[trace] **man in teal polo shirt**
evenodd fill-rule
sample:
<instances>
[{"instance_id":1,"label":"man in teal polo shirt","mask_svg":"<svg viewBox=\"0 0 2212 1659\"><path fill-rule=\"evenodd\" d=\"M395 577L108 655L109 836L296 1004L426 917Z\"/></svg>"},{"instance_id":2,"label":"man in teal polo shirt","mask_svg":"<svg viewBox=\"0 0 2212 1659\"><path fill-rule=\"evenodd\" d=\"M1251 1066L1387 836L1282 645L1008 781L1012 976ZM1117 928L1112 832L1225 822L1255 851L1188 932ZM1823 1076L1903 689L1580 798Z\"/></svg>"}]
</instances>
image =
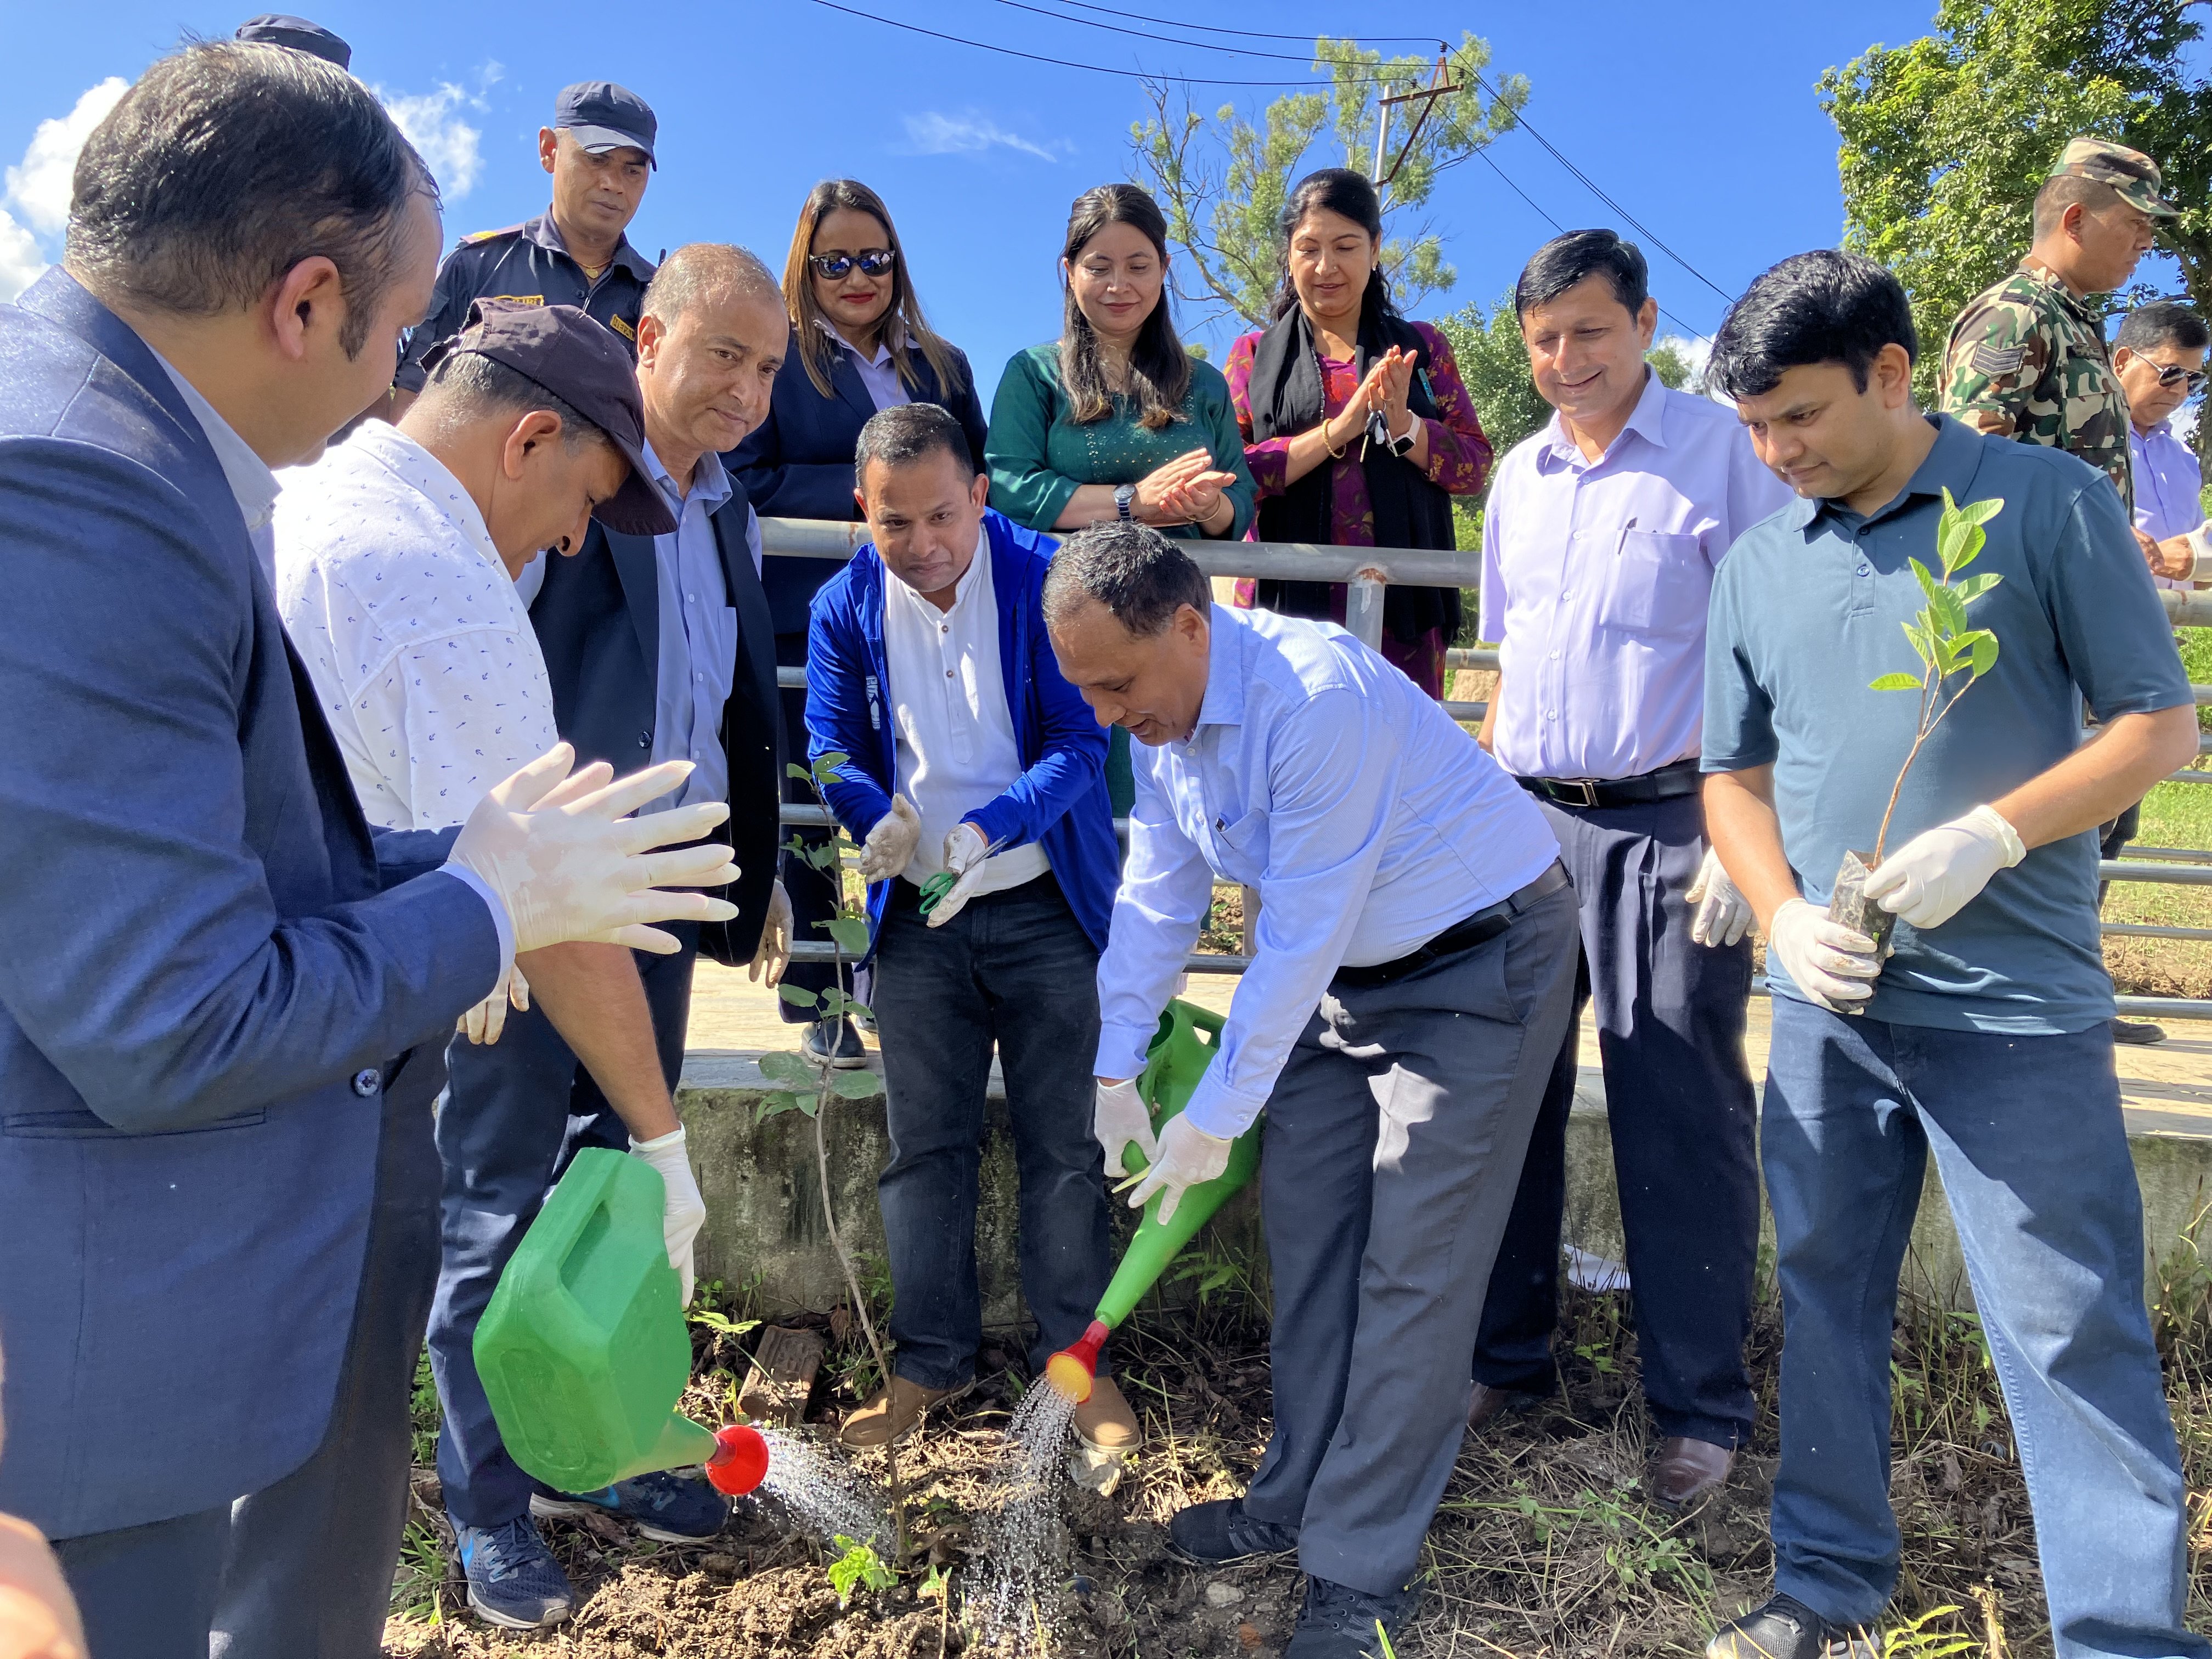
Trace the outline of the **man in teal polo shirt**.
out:
<instances>
[{"instance_id":1,"label":"man in teal polo shirt","mask_svg":"<svg viewBox=\"0 0 2212 1659\"><path fill-rule=\"evenodd\" d=\"M1761 1139L1786 1321L1772 1528L1777 1593L1712 1638L1711 1659L1841 1659L1876 1651L1868 1631L1895 1586L1899 1537L1890 1503L1889 1348L1899 1273L1931 1149L1949 1200L2029 1488L2057 1655L2212 1655L2185 1627L2187 1496L2144 1306L2142 1211L2112 1063L2112 992L2098 946L2095 829L2195 752L2193 698L2126 516L2109 479L2063 452L1990 437L1914 407L1911 309L1896 278L1863 257L1825 250L1784 261L1751 286L1717 337L1712 368L1766 462L1801 499L1740 538L1717 577L1708 627L1703 764L1711 842L1766 932L1774 1020ZM1936 534L1945 489L1960 502L2001 501L1972 574L2001 579L1971 601L1970 624L1995 632L2001 650L1918 751L1867 892L1897 917L1892 955L1825 915L1843 853L1871 847L1917 728L1919 698L1869 683L1918 666L1902 628L1926 602L1911 562L1940 571ZM2103 724L2094 744L2080 746L2084 702Z\"/></svg>"}]
</instances>

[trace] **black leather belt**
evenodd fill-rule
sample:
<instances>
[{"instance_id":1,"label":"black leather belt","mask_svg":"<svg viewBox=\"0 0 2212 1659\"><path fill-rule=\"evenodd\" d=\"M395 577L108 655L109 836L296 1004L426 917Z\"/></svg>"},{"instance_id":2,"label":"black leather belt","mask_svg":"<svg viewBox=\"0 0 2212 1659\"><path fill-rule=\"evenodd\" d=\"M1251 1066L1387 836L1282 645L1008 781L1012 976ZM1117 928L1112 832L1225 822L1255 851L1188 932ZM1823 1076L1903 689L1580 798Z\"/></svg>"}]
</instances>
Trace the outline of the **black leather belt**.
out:
<instances>
[{"instance_id":1,"label":"black leather belt","mask_svg":"<svg viewBox=\"0 0 2212 1659\"><path fill-rule=\"evenodd\" d=\"M1655 802L1697 793L1702 787L1698 760L1692 758L1623 780L1571 780L1523 776L1516 779L1526 791L1561 805L1583 808L1607 808Z\"/></svg>"},{"instance_id":2,"label":"black leather belt","mask_svg":"<svg viewBox=\"0 0 2212 1659\"><path fill-rule=\"evenodd\" d=\"M1340 965L1333 981L1362 988L1390 982L1445 957L1470 949L1498 936L1540 901L1571 885L1565 866L1555 860L1541 875L1503 901L1468 915L1405 956L1377 965Z\"/></svg>"}]
</instances>

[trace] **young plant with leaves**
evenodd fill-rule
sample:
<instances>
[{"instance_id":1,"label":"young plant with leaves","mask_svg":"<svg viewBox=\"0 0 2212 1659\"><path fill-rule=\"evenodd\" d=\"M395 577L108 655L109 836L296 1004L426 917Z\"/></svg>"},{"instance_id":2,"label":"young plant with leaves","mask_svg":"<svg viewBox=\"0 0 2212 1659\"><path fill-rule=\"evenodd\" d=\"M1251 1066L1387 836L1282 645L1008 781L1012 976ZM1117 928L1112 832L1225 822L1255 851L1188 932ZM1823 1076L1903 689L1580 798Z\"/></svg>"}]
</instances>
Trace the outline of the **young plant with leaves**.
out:
<instances>
[{"instance_id":1,"label":"young plant with leaves","mask_svg":"<svg viewBox=\"0 0 2212 1659\"><path fill-rule=\"evenodd\" d=\"M892 1373L853 1257L838 1224L827 1152L827 1111L833 1098L868 1099L879 1091L879 1079L870 1070L842 1071L811 1063L798 1052L764 1053L759 1062L763 1074L774 1086L757 1109L757 1121L795 1110L813 1120L817 1177L826 1229L846 1283L853 1309L883 1384L889 1387ZM840 829L811 846L793 836L785 849L827 875L836 895L836 915L818 926L828 932L834 952L833 983L819 994L785 982L777 988L781 999L831 1021L869 1012L849 991L849 970L867 951L869 929L866 913L846 902L842 878L843 854L853 845ZM826 813L830 811L825 787L850 758L841 751L824 752L811 767L791 763L787 773L807 783ZM896 1559L903 1562L908 1552L908 1524L896 1445L886 1446L890 1492L896 1534Z\"/></svg>"}]
</instances>

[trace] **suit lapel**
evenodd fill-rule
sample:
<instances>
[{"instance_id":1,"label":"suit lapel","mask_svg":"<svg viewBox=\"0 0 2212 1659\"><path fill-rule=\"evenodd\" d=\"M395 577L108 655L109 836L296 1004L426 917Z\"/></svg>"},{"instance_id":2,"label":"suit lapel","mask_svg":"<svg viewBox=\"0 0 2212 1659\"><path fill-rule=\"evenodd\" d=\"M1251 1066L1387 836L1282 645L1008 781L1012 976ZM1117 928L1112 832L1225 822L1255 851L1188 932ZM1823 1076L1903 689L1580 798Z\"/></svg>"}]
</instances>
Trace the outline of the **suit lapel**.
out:
<instances>
[{"instance_id":1,"label":"suit lapel","mask_svg":"<svg viewBox=\"0 0 2212 1659\"><path fill-rule=\"evenodd\" d=\"M840 340L836 343L832 380L833 386L843 400L857 413L863 422L871 418L878 412L874 401L860 378L851 355Z\"/></svg>"},{"instance_id":2,"label":"suit lapel","mask_svg":"<svg viewBox=\"0 0 2212 1659\"><path fill-rule=\"evenodd\" d=\"M628 611L637 631L641 650L649 672L658 674L659 585L655 538L618 532L605 529L610 556L622 586Z\"/></svg>"},{"instance_id":3,"label":"suit lapel","mask_svg":"<svg viewBox=\"0 0 2212 1659\"><path fill-rule=\"evenodd\" d=\"M739 626L739 647L732 678L733 689L740 676L774 663L774 629L763 584L755 568L748 541L748 530L754 515L740 492L712 515L729 599L737 614ZM775 701L772 666L769 667L768 702L772 708Z\"/></svg>"}]
</instances>

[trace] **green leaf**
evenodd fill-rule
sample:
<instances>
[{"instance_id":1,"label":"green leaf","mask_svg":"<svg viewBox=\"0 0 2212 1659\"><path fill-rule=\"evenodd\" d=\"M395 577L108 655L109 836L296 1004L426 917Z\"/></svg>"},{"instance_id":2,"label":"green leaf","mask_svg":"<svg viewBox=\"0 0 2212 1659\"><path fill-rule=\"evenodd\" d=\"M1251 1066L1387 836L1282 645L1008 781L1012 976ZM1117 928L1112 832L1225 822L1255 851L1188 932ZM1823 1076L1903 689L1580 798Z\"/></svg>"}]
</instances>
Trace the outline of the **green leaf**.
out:
<instances>
[{"instance_id":1,"label":"green leaf","mask_svg":"<svg viewBox=\"0 0 2212 1659\"><path fill-rule=\"evenodd\" d=\"M814 869L828 871L838 863L840 857L839 847L834 839L805 849L802 856Z\"/></svg>"},{"instance_id":2,"label":"green leaf","mask_svg":"<svg viewBox=\"0 0 2212 1659\"><path fill-rule=\"evenodd\" d=\"M1932 605L1936 603L1942 590L1942 586L1938 580L1922 562L1916 558L1910 561L1911 567L1917 580Z\"/></svg>"},{"instance_id":3,"label":"green leaf","mask_svg":"<svg viewBox=\"0 0 2212 1659\"><path fill-rule=\"evenodd\" d=\"M1955 592L1947 588L1939 588L1931 601L1931 606L1936 617L1938 637L1965 632L1968 626L1964 606Z\"/></svg>"},{"instance_id":4,"label":"green leaf","mask_svg":"<svg viewBox=\"0 0 2212 1659\"><path fill-rule=\"evenodd\" d=\"M838 946L848 955L857 957L866 954L869 940L869 926L865 919L842 916L823 924Z\"/></svg>"},{"instance_id":5,"label":"green leaf","mask_svg":"<svg viewBox=\"0 0 2212 1659\"><path fill-rule=\"evenodd\" d=\"M1901 626L1917 656L1923 664L1932 668L1936 658L1932 624L1928 612L1923 611L1914 621L1901 623Z\"/></svg>"},{"instance_id":6,"label":"green leaf","mask_svg":"<svg viewBox=\"0 0 2212 1659\"><path fill-rule=\"evenodd\" d=\"M787 764L787 775L798 780L812 783L814 775L810 768L793 763Z\"/></svg>"},{"instance_id":7,"label":"green leaf","mask_svg":"<svg viewBox=\"0 0 2212 1659\"><path fill-rule=\"evenodd\" d=\"M778 993L783 1001L802 1008L815 1008L820 1006L820 999L815 992L787 982L778 985Z\"/></svg>"},{"instance_id":8,"label":"green leaf","mask_svg":"<svg viewBox=\"0 0 2212 1659\"><path fill-rule=\"evenodd\" d=\"M766 1096L757 1110L756 1123L763 1121L769 1118L800 1109L800 1098L790 1091L778 1091Z\"/></svg>"},{"instance_id":9,"label":"green leaf","mask_svg":"<svg viewBox=\"0 0 2212 1659\"><path fill-rule=\"evenodd\" d=\"M833 1072L830 1079L830 1089L842 1098L855 1100L872 1099L884 1093L883 1079L867 1068Z\"/></svg>"},{"instance_id":10,"label":"green leaf","mask_svg":"<svg viewBox=\"0 0 2212 1659\"><path fill-rule=\"evenodd\" d=\"M837 780L840 772L849 758L848 755L840 751L826 751L812 763L812 774L815 781L824 786Z\"/></svg>"},{"instance_id":11,"label":"green leaf","mask_svg":"<svg viewBox=\"0 0 2212 1659\"><path fill-rule=\"evenodd\" d=\"M814 1074L804 1059L796 1053L786 1051L767 1053L761 1055L758 1063L762 1073L772 1082L801 1089L813 1087Z\"/></svg>"},{"instance_id":12,"label":"green leaf","mask_svg":"<svg viewBox=\"0 0 2212 1659\"><path fill-rule=\"evenodd\" d=\"M2001 582L2003 579L2000 574L1986 573L1966 578L1955 584L1954 590L1962 605L1967 605Z\"/></svg>"},{"instance_id":13,"label":"green leaf","mask_svg":"<svg viewBox=\"0 0 2212 1659\"><path fill-rule=\"evenodd\" d=\"M1978 526L1985 524L1999 514L2005 505L2003 498L1987 498L1957 507L1957 511L1972 523Z\"/></svg>"},{"instance_id":14,"label":"green leaf","mask_svg":"<svg viewBox=\"0 0 2212 1659\"><path fill-rule=\"evenodd\" d=\"M1870 683L1869 690L1921 690L1923 684L1922 678L1903 672L1894 672L1883 676Z\"/></svg>"},{"instance_id":15,"label":"green leaf","mask_svg":"<svg viewBox=\"0 0 2212 1659\"><path fill-rule=\"evenodd\" d=\"M1971 637L1972 674L1975 679L1988 672L1998 658L1999 646L1996 635L1987 630L1977 630Z\"/></svg>"}]
</instances>

